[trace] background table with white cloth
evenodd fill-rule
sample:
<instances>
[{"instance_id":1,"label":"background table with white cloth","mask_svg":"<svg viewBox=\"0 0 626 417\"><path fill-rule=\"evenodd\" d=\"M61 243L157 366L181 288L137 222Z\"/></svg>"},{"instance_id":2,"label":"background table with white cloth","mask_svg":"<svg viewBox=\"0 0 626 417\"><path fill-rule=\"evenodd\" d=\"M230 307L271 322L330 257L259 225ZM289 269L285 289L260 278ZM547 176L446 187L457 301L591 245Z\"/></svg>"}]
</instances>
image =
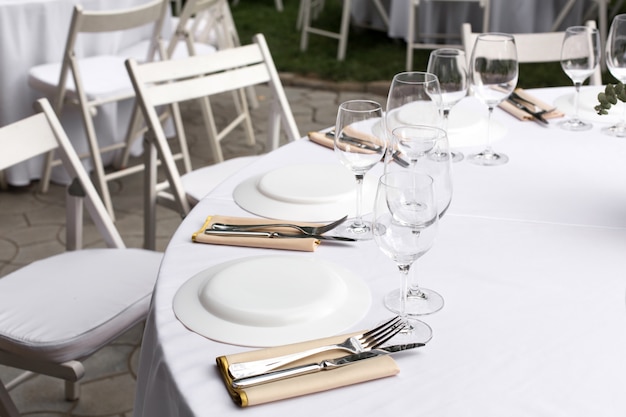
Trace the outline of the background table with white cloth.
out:
<instances>
[{"instance_id":1,"label":"background table with white cloth","mask_svg":"<svg viewBox=\"0 0 626 417\"><path fill-rule=\"evenodd\" d=\"M31 67L41 64L60 61L64 51L74 4L80 4L87 10L101 10L130 7L147 2L143 0L0 0L0 127L14 122L34 113L33 102L42 95L28 85L28 72ZM112 54L150 36L150 28L140 28L135 30L116 33L92 34L80 37L77 47L79 55ZM95 120L96 127L101 143L108 144L124 139L130 105L124 102L119 105L115 103L103 106ZM66 106L61 120L71 140L79 152L88 151L82 121L78 112L73 106ZM41 176L43 158L39 157L6 170L7 181L14 185L24 185Z\"/></svg>"},{"instance_id":2,"label":"background table with white cloth","mask_svg":"<svg viewBox=\"0 0 626 417\"><path fill-rule=\"evenodd\" d=\"M494 114L495 149L510 156L508 165L484 168L464 161L454 164L454 193L450 210L442 219L434 247L413 265L422 285L442 293L446 303L442 311L422 318L433 328L434 337L424 348L396 356L400 371L399 375L307 396L251 407L244 412L248 416L287 415L309 416L382 415L499 417L504 416L622 416L626 407L626 301L626 163L626 145L623 140L602 134L599 129L615 119L611 116L599 120L586 110L580 112L597 123L592 131L576 133L560 130L555 119L547 129L531 121L523 122L498 109ZM136 416L228 416L242 413L226 393L215 363L215 357L251 349L210 340L187 329L175 316L171 303L178 289L192 276L214 265L250 256L277 254L284 251L191 243L191 236L211 214L255 217L234 203L232 190L246 178L284 166L307 163L339 163L333 151L303 139L271 152L225 182L200 202L184 220L167 247L158 279L142 347L135 410ZM396 266L370 241L345 244L321 244L315 253L290 253L286 255L329 261L349 269L366 282L372 293L372 304L361 320L345 332L369 328L392 314L382 304L383 295L400 285ZM451 123L450 137L455 148L468 152L483 149L487 108L468 97L451 111L464 116ZM567 112L573 88L553 88L531 91L547 102L558 101ZM367 176L379 176L383 167L377 166Z\"/></svg>"},{"instance_id":3,"label":"background table with white cloth","mask_svg":"<svg viewBox=\"0 0 626 417\"><path fill-rule=\"evenodd\" d=\"M525 0L521 1L499 0L490 0L490 31L510 33L525 33L550 31L554 22L569 0ZM466 22L471 23L474 31L481 31L483 14L477 2L460 3L456 2L434 2L424 1L420 3L418 24L421 33L443 33L460 35L461 25ZM364 24L385 30L391 38L406 38L410 0L382 0L382 4L387 8L390 22L387 29L370 0L353 0L352 9L352 19L357 24ZM583 14L591 1L577 1L565 18L561 26L561 30L567 26L582 24Z\"/></svg>"}]
</instances>

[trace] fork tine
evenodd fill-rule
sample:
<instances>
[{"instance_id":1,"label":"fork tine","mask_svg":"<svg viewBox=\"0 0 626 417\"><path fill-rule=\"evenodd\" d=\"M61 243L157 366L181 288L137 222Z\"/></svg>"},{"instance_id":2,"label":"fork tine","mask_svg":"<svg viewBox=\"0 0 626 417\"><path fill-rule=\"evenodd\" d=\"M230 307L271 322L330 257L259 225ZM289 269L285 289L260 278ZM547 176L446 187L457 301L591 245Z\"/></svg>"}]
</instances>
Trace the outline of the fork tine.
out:
<instances>
[{"instance_id":1,"label":"fork tine","mask_svg":"<svg viewBox=\"0 0 626 417\"><path fill-rule=\"evenodd\" d=\"M373 349L377 348L381 346L388 341L405 328L405 324L401 322L397 324L388 332L388 334L381 338L377 340L370 346L368 346L369 349Z\"/></svg>"},{"instance_id":2,"label":"fork tine","mask_svg":"<svg viewBox=\"0 0 626 417\"><path fill-rule=\"evenodd\" d=\"M393 322L391 326L385 329L366 338L362 343L363 347L367 349L372 349L375 345L379 346L383 343L388 340L400 331L405 326L401 319L398 318L398 320Z\"/></svg>"},{"instance_id":3,"label":"fork tine","mask_svg":"<svg viewBox=\"0 0 626 417\"><path fill-rule=\"evenodd\" d=\"M386 331L391 328L395 325L401 320L399 316L395 316L389 320L370 330L357 337L358 340L363 343L381 333Z\"/></svg>"},{"instance_id":4,"label":"fork tine","mask_svg":"<svg viewBox=\"0 0 626 417\"><path fill-rule=\"evenodd\" d=\"M316 234L322 234L335 228L347 220L348 216L347 215L339 219L326 225L315 228L316 232Z\"/></svg>"}]
</instances>

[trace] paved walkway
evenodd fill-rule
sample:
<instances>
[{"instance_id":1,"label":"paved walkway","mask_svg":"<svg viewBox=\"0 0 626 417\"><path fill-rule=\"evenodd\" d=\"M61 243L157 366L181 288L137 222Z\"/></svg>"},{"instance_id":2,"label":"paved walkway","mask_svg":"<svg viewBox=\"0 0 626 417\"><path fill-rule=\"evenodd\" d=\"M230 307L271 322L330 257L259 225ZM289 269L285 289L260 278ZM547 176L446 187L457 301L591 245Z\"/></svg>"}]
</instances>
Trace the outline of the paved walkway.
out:
<instances>
[{"instance_id":1,"label":"paved walkway","mask_svg":"<svg viewBox=\"0 0 626 417\"><path fill-rule=\"evenodd\" d=\"M136 328L85 361L86 374L82 382L80 400L73 402L64 401L63 382L49 377L37 376L11 390L11 395L23 416L54 417L130 417L132 411L142 327ZM37 182L19 189L0 190L0 278L12 271L39 258L62 252L64 248L64 188L55 184L47 194L40 194ZM348 83L335 85L320 81L306 80L285 73L282 77L290 104L302 135L334 124L337 106L343 101L358 98L369 98L384 104L388 83L376 83L365 85ZM142 221L142 174L116 181L112 198L117 218L116 223L128 247L141 247L143 238ZM245 145L242 133L238 130L224 140L222 145L225 157L263 153L267 118L263 106L254 113L257 144L253 146ZM194 168L211 162L210 152L200 125L199 114L194 106L188 105L183 108ZM161 208L158 212L158 250L164 250L170 237L180 222L180 218L172 211ZM223 121L231 109L228 98L212 101L218 119ZM97 234L87 226L86 246L103 246ZM16 370L0 366L0 379L5 383L20 373ZM267 96L267 89L259 88L256 93L261 103Z\"/></svg>"}]
</instances>

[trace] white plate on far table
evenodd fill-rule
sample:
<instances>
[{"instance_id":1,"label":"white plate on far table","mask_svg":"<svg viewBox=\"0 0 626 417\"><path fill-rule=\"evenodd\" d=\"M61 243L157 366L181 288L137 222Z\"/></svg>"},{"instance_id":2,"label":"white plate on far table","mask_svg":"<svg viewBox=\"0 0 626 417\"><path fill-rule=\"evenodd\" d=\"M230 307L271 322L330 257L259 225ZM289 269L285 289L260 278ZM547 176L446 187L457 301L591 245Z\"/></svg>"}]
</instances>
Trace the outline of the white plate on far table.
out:
<instances>
[{"instance_id":1,"label":"white plate on far table","mask_svg":"<svg viewBox=\"0 0 626 417\"><path fill-rule=\"evenodd\" d=\"M354 216L356 205L356 180L353 174L337 161L337 164L301 164L282 167L252 177L239 184L233 192L234 201L243 209L253 214L268 218L297 221L316 222L332 221L347 215ZM372 207L376 186L376 177L366 174L363 189L363 207Z\"/></svg>"},{"instance_id":2,"label":"white plate on far table","mask_svg":"<svg viewBox=\"0 0 626 417\"><path fill-rule=\"evenodd\" d=\"M301 342L307 340L331 336L343 332L361 320L371 305L371 294L366 283L346 269L330 262L304 256L276 255L243 258L220 264L202 271L185 282L174 296L173 307L177 318L189 329L203 336L221 342L243 346L266 347Z\"/></svg>"},{"instance_id":3,"label":"white plate on far table","mask_svg":"<svg viewBox=\"0 0 626 417\"><path fill-rule=\"evenodd\" d=\"M488 110L485 105L475 100L478 108L458 105L452 108L449 115L448 136L450 146L452 149L460 147L471 146L485 146L487 141L488 115ZM492 142L502 139L506 134L507 130L505 126L493 118L490 132Z\"/></svg>"},{"instance_id":4,"label":"white plate on far table","mask_svg":"<svg viewBox=\"0 0 626 417\"><path fill-rule=\"evenodd\" d=\"M579 116L581 120L588 121L593 123L612 124L617 123L621 116L625 104L620 101L608 111L608 115L598 115L594 108L598 103L597 96L599 92L604 91L604 86L597 86L597 88L585 88L580 91L579 106ZM553 104L560 110L565 113L566 118L573 116L575 112L575 96L574 87L572 87L572 92L568 94L558 97Z\"/></svg>"}]
</instances>

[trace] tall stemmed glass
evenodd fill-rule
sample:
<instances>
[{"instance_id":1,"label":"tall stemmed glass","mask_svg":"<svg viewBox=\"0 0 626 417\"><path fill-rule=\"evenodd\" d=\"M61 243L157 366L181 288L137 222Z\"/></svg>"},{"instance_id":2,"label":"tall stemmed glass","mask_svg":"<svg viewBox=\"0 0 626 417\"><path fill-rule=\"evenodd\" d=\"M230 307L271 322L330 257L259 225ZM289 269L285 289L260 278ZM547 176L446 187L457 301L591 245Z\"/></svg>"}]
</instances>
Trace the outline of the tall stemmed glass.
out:
<instances>
[{"instance_id":1,"label":"tall stemmed glass","mask_svg":"<svg viewBox=\"0 0 626 417\"><path fill-rule=\"evenodd\" d=\"M626 83L626 14L621 14L614 17L610 28L606 46L606 60L607 66L611 74L621 83ZM620 121L612 126L601 129L603 132L610 135L620 137L626 137L626 103L622 103L622 113Z\"/></svg>"},{"instance_id":2,"label":"tall stemmed glass","mask_svg":"<svg viewBox=\"0 0 626 417\"><path fill-rule=\"evenodd\" d=\"M439 81L442 99L443 113L443 128L449 135L449 114L453 106L466 96L468 88L468 82L466 58L464 51L458 49L448 48L434 49L430 54L427 69L428 72L436 75ZM451 151L452 162L459 162L465 157L461 152L455 151Z\"/></svg>"},{"instance_id":3,"label":"tall stemmed glass","mask_svg":"<svg viewBox=\"0 0 626 417\"><path fill-rule=\"evenodd\" d=\"M600 42L599 33L597 29L584 26L574 26L566 29L561 52L561 66L566 75L573 81L576 90L575 97L575 112L574 116L567 120L560 123L560 126L564 129L572 131L584 131L592 128L592 124L584 122L579 118L579 104L580 88L584 81L595 71L600 59Z\"/></svg>"},{"instance_id":4,"label":"tall stemmed glass","mask_svg":"<svg viewBox=\"0 0 626 417\"><path fill-rule=\"evenodd\" d=\"M391 133L395 127L403 125L424 125L442 127L443 123L442 97L438 77L432 73L415 71L398 73L393 77L388 94L385 117L385 123L388 139L391 140Z\"/></svg>"},{"instance_id":5,"label":"tall stemmed glass","mask_svg":"<svg viewBox=\"0 0 626 417\"><path fill-rule=\"evenodd\" d=\"M501 102L507 98L516 86L518 78L518 69L517 50L514 37L508 34L494 33L486 33L478 36L475 43L470 62L469 74L471 87L475 96L488 106L487 146L482 152L468 156L468 160L472 163L485 166L492 166L504 164L508 161L508 157L501 153L494 152L491 143L491 126L493 109Z\"/></svg>"},{"instance_id":6,"label":"tall stemmed glass","mask_svg":"<svg viewBox=\"0 0 626 417\"><path fill-rule=\"evenodd\" d=\"M381 128L383 113L382 107L379 103L369 100L352 100L342 103L339 107L336 122L334 140L334 149L342 164L354 173L357 185L356 190L356 216L336 229L337 233L360 240L372 239L371 223L363 220L362 213L363 180L366 173L383 158L386 148L386 139L381 137L383 133ZM374 132L381 132L380 136L376 136Z\"/></svg>"},{"instance_id":7,"label":"tall stemmed glass","mask_svg":"<svg viewBox=\"0 0 626 417\"><path fill-rule=\"evenodd\" d=\"M439 219L444 215L451 202L453 190L451 170L451 161L447 137L444 130L433 126L408 125L396 127L392 133L393 141L398 157L408 162L408 166L401 165L388 155L385 160L385 173L406 172L425 174L432 178ZM402 302L408 315L420 315L431 314L441 309L444 304L444 299L440 294L432 290L419 286L416 274L411 274L408 289L403 297L398 290L394 290L385 297L385 304L388 309L399 313Z\"/></svg>"},{"instance_id":8,"label":"tall stemmed glass","mask_svg":"<svg viewBox=\"0 0 626 417\"><path fill-rule=\"evenodd\" d=\"M410 319L405 308L405 304L409 271L414 262L432 247L437 232L438 220L438 212L435 201L432 177L406 170L384 174L379 180L374 209L374 239L380 250L395 262L400 273L401 279L400 291L401 293L399 314L406 324L399 337L405 339L401 342L427 342L432 336L432 331L429 326L418 320Z\"/></svg>"}]
</instances>

